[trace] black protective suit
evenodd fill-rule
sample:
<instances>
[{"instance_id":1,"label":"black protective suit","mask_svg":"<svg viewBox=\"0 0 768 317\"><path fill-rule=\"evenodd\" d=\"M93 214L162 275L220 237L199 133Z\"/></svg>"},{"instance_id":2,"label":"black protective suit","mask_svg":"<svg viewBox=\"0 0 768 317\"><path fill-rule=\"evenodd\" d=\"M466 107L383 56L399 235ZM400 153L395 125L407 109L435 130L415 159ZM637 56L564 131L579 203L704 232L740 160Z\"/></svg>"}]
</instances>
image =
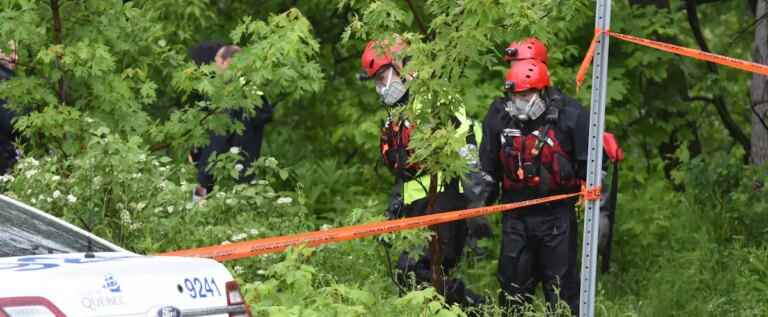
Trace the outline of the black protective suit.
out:
<instances>
[{"instance_id":1,"label":"black protective suit","mask_svg":"<svg viewBox=\"0 0 768 317\"><path fill-rule=\"evenodd\" d=\"M232 133L224 135L220 135L213 133L209 133L209 144L201 149L194 149L191 154L198 170L197 178L198 184L206 188L209 193L213 190L214 182L213 176L208 171L209 159L215 153L225 153L233 147L240 148L243 159L239 162L244 167L238 180L242 182L250 182L254 176L245 176L244 174L254 161L260 157L265 125L271 121L273 114L274 108L267 98L262 96L262 106L256 110L254 115L250 116L246 114L241 110L229 112L230 120L238 121L245 127L241 133ZM204 41L188 49L189 57L197 64L202 65L214 63L217 52L225 45L221 42L215 41ZM191 100L196 101L203 100L203 96L194 93Z\"/></svg>"},{"instance_id":2,"label":"black protective suit","mask_svg":"<svg viewBox=\"0 0 768 317\"><path fill-rule=\"evenodd\" d=\"M443 294L449 303L457 303L463 306L475 306L483 303L484 299L467 288L462 280L449 277L451 272L457 267L463 254L468 236L479 238L490 236L490 228L485 217L471 221L461 220L437 225L440 249L442 260L441 266L445 277ZM417 182L412 178L416 171L409 169L409 148L403 130L392 131L393 122L389 121L382 130L382 159L397 178L395 189L392 194L389 209L390 218L419 216L427 214L428 197L417 199L407 205L403 203L403 181ZM430 284L432 280L432 258L427 246L423 255L417 259L406 252L402 252L397 263L398 271L395 278L400 287L408 288L412 284L408 278L412 274L416 281L421 284ZM432 213L436 213L466 209L470 201L459 190L459 179L451 180L438 191ZM472 151L476 148L472 126L468 126L469 134L467 138L467 151ZM406 93L399 105L405 105L409 97ZM462 124L460 119L455 118L454 123L457 127ZM425 192L429 184L423 184Z\"/></svg>"},{"instance_id":3,"label":"black protective suit","mask_svg":"<svg viewBox=\"0 0 768 317\"><path fill-rule=\"evenodd\" d=\"M448 223L437 225L440 249L442 257L442 269L446 277L458 266L463 253L468 233L467 221L456 221ZM431 283L432 277L432 258L427 246L419 259L414 258L407 252L401 253L397 266L398 270L397 282L404 286L408 286L409 282L407 275L412 273L417 281L423 283ZM465 283L461 280L456 278L447 278L444 282L444 293L447 302L465 305L475 305L482 301L479 297L465 287ZM433 212L435 213L458 210L466 208L467 202L463 195L459 192L457 182L451 182L444 191L438 192ZM403 208L403 214L409 216L419 216L427 214L427 197L415 201Z\"/></svg>"},{"instance_id":4,"label":"black protective suit","mask_svg":"<svg viewBox=\"0 0 768 317\"><path fill-rule=\"evenodd\" d=\"M500 196L502 203L518 202L560 193L578 192L578 180L583 180L586 172L589 115L579 103L553 88L546 88L542 94L547 105L547 111L533 121L521 121L509 114L505 109L506 98L499 98L492 103L483 124L483 138L480 148L480 158L482 169L491 179L488 190L498 190L500 183L502 188ZM574 198L512 211L504 214L502 226L502 242L498 267L498 277L502 290L500 297L502 303L514 307L530 301L538 282L543 283L545 298L552 309L557 301L556 288L561 298L568 303L574 313L578 311L579 276L577 266L577 233ZM523 151L513 153L541 153L533 159L505 159L513 155L508 146L513 139L511 130L519 131L523 138L528 138L532 135L550 135L551 139L541 143L540 151L536 152L530 147L523 147ZM548 155L554 151L553 144L557 147L559 155ZM546 157L555 157L548 161Z\"/></svg>"},{"instance_id":5,"label":"black protective suit","mask_svg":"<svg viewBox=\"0 0 768 317\"><path fill-rule=\"evenodd\" d=\"M8 173L18 159L18 154L17 149L14 143L19 136L13 127L13 120L16 115L14 111L7 108L5 100L0 99L0 175L4 175ZM0 66L0 81L10 80L14 73L12 71Z\"/></svg>"},{"instance_id":6,"label":"black protective suit","mask_svg":"<svg viewBox=\"0 0 768 317\"><path fill-rule=\"evenodd\" d=\"M262 97L263 105L257 109L255 115L251 116L246 115L243 111L235 111L230 114L231 119L241 122L245 129L240 133L233 133L222 135L211 133L209 137L209 144L200 151L196 160L196 165L198 170L197 181L202 186L209 192L213 191L214 181L213 176L208 172L207 168L209 160L214 153L225 153L233 147L240 148L243 159L238 162L244 166L237 181L244 182L248 182L253 179L253 175L246 176L245 173L252 163L260 157L261 148L264 134L265 125L272 120L273 107L266 98Z\"/></svg>"}]
</instances>

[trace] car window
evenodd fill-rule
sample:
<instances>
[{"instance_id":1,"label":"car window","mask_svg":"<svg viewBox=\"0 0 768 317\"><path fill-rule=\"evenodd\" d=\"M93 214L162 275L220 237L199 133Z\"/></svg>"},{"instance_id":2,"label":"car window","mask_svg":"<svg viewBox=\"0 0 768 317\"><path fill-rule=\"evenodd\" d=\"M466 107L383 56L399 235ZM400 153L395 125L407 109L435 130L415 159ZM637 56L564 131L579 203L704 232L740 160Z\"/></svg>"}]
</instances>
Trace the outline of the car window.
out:
<instances>
[{"instance_id":1,"label":"car window","mask_svg":"<svg viewBox=\"0 0 768 317\"><path fill-rule=\"evenodd\" d=\"M0 198L0 257L35 255L59 253L88 252L89 248L89 238L85 235L22 206ZM90 240L90 250L94 252L116 251L98 241Z\"/></svg>"}]
</instances>

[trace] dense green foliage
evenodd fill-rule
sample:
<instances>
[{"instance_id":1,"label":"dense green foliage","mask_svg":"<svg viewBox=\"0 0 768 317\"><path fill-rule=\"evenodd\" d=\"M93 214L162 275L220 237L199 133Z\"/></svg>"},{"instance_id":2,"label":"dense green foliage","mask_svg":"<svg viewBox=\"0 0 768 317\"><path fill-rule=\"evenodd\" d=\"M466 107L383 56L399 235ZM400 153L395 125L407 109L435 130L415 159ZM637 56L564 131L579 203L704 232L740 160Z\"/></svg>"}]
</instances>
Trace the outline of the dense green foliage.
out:
<instances>
[{"instance_id":1,"label":"dense green foliage","mask_svg":"<svg viewBox=\"0 0 768 317\"><path fill-rule=\"evenodd\" d=\"M355 79L364 42L398 32L410 40L408 70L418 74L418 80L409 83L412 94L422 96L423 110L413 114L424 128L414 142L429 171L463 172L455 153L462 140L445 122L454 109L463 104L471 115L481 119L493 98L500 96L505 68L501 52L509 41L533 34L550 46L550 65L554 84L588 105L589 83L576 93L573 79L594 31L593 0L504 1L414 1L414 10L427 28L422 31L407 1L297 1L115 0L0 0L0 49L12 38L19 42L20 65L14 80L0 82L0 97L23 114L16 124L24 133L23 158L11 175L2 177L3 193L48 211L139 253L151 253L305 231L382 219L392 175L378 162L378 128L386 115L371 85ZM610 57L607 128L617 134L629 157L623 166L613 272L600 276L598 311L604 316L768 316L768 196L766 168L743 165L744 152L712 99L722 98L737 129L748 128L749 74L721 67L716 75L703 63L613 40ZM385 250L373 238L226 263L242 282L257 316L463 316L458 307L445 307L433 289L418 290L401 297L387 275ZM234 108L254 113L262 94L279 101L275 120L268 125L262 159L250 170L261 178L249 184L235 184L237 150L217 155L217 190L202 204L191 203L195 172L185 159L189 149L206 143L208 132L242 130L225 113ZM614 1L612 30L697 47L682 1L668 1L669 8L643 5L643 1ZM713 1L698 7L704 33L712 51L748 60L751 47L749 1ZM212 66L196 67L186 55L186 48L206 38L224 40L244 47L230 70L217 76ZM488 258L467 257L459 272L472 287L494 298L498 288L495 275L499 233L480 244L492 252ZM388 235L396 250L417 247L430 233L424 230ZM531 306L531 315L542 314L543 304ZM195 93L209 96L205 102L193 102ZM486 315L500 315L497 308L488 306Z\"/></svg>"}]
</instances>

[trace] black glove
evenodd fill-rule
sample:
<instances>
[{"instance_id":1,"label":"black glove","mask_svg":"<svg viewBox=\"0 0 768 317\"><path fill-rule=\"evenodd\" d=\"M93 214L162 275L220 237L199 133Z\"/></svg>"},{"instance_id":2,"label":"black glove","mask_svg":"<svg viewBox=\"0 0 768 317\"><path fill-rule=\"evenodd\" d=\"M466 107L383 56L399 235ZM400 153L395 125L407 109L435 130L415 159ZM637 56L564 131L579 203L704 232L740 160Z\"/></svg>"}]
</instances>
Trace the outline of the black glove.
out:
<instances>
[{"instance_id":1,"label":"black glove","mask_svg":"<svg viewBox=\"0 0 768 317\"><path fill-rule=\"evenodd\" d=\"M498 187L497 183L491 176L484 172L480 171L477 171L468 173L462 180L463 193L468 201L468 208L476 208L484 206L490 200L494 200Z\"/></svg>"},{"instance_id":2,"label":"black glove","mask_svg":"<svg viewBox=\"0 0 768 317\"><path fill-rule=\"evenodd\" d=\"M390 200L389 205L387 211L387 215L390 220L399 218L402 216L402 212L404 205L404 201L402 195L398 194L393 194Z\"/></svg>"}]
</instances>

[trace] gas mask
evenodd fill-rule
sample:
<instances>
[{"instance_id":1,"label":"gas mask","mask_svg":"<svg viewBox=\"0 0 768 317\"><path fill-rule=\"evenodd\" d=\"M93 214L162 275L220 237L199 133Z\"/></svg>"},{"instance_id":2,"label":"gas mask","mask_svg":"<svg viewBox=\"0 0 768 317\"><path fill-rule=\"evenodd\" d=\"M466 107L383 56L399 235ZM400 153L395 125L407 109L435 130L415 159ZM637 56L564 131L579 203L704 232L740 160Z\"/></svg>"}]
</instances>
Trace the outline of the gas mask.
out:
<instances>
[{"instance_id":1,"label":"gas mask","mask_svg":"<svg viewBox=\"0 0 768 317\"><path fill-rule=\"evenodd\" d=\"M383 103L388 106L394 105L403 98L403 96L407 93L407 89L403 81L398 77L394 77L395 71L394 67L389 67L385 72L379 75L379 77L384 79L378 79L376 83L376 91L380 96Z\"/></svg>"},{"instance_id":2,"label":"gas mask","mask_svg":"<svg viewBox=\"0 0 768 317\"><path fill-rule=\"evenodd\" d=\"M546 104L537 91L529 91L525 92L510 95L505 105L505 110L514 118L516 118L522 121L535 120L546 110Z\"/></svg>"}]
</instances>

